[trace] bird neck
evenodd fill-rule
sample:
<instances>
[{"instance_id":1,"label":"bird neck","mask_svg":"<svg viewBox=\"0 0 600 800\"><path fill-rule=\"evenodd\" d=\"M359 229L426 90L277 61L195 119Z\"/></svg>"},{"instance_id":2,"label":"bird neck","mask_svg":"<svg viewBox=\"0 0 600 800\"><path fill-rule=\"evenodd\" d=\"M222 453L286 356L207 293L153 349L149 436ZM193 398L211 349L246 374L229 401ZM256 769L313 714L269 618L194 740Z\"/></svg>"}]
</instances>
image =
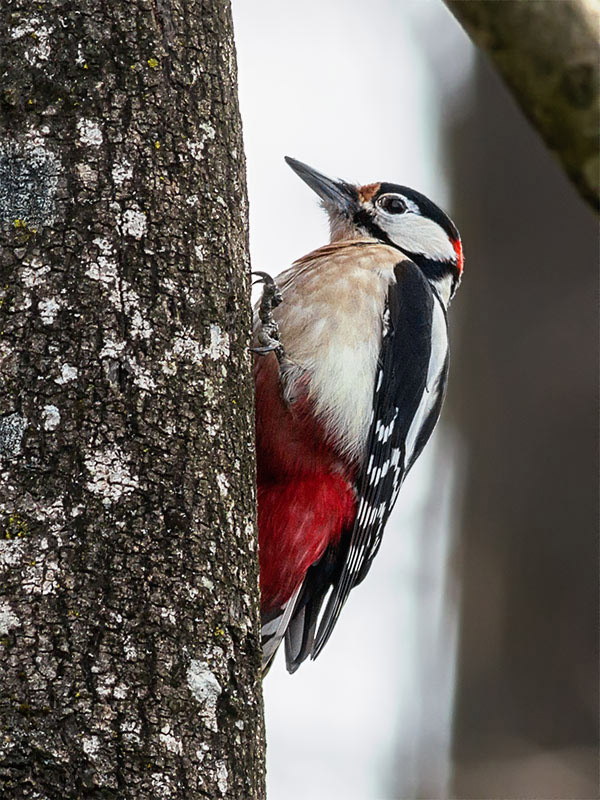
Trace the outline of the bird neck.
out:
<instances>
[{"instance_id":1,"label":"bird neck","mask_svg":"<svg viewBox=\"0 0 600 800\"><path fill-rule=\"evenodd\" d=\"M330 243L349 240L366 240L373 239L373 241L378 241L375 237L371 236L367 231L358 227L345 215L331 210L329 214L330 232Z\"/></svg>"},{"instance_id":2,"label":"bird neck","mask_svg":"<svg viewBox=\"0 0 600 800\"><path fill-rule=\"evenodd\" d=\"M447 261L440 261L428 258L418 254L407 254L406 254L421 270L446 307L448 306L457 286L459 278L459 274L455 264Z\"/></svg>"},{"instance_id":3,"label":"bird neck","mask_svg":"<svg viewBox=\"0 0 600 800\"><path fill-rule=\"evenodd\" d=\"M459 282L460 274L457 265L451 262L432 259L417 253L406 252L390 241L386 242L372 234L365 228L348 219L346 215L329 210L330 234L330 243L352 240L372 241L381 244L386 244L397 249L418 266L436 292L445 307L448 306Z\"/></svg>"}]
</instances>

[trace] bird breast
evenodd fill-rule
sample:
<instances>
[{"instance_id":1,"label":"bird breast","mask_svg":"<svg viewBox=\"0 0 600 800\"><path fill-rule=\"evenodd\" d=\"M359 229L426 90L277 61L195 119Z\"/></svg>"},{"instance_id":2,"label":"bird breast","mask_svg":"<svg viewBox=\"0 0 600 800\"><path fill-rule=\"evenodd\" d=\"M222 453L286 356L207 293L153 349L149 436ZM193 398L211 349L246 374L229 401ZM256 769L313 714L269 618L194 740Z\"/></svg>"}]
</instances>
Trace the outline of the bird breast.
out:
<instances>
[{"instance_id":1,"label":"bird breast","mask_svg":"<svg viewBox=\"0 0 600 800\"><path fill-rule=\"evenodd\" d=\"M375 375L381 342L383 314L389 285L394 278L394 267L402 257L396 249L367 241L353 241L329 244L302 258L276 279L282 291L283 301L274 314L280 330L280 337L289 358L299 366L308 378L309 400L326 433L336 444L342 454L353 460L363 456L370 423Z\"/></svg>"}]
</instances>

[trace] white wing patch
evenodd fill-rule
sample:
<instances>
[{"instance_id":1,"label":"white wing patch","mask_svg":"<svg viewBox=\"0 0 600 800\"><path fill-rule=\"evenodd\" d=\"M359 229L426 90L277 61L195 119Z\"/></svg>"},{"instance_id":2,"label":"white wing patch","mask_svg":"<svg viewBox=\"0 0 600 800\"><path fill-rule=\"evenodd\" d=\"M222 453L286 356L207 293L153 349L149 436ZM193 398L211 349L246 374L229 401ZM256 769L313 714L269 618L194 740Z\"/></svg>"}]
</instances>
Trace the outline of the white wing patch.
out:
<instances>
[{"instance_id":1,"label":"white wing patch","mask_svg":"<svg viewBox=\"0 0 600 800\"><path fill-rule=\"evenodd\" d=\"M433 408L438 399L438 394L434 390L444 368L448 353L448 338L446 316L437 297L434 301L432 321L431 340L431 352L425 388L419 406L410 426L407 436L404 466L406 470L413 456L416 443L424 422Z\"/></svg>"}]
</instances>

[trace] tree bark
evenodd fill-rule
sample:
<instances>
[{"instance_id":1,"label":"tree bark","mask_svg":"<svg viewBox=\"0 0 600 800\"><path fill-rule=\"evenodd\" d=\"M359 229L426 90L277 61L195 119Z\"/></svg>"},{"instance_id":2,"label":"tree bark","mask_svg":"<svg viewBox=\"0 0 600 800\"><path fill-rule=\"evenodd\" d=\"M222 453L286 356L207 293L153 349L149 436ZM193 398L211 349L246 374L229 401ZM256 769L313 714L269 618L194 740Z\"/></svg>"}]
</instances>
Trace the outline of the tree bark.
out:
<instances>
[{"instance_id":1,"label":"tree bark","mask_svg":"<svg viewBox=\"0 0 600 800\"><path fill-rule=\"evenodd\" d=\"M549 147L561 161L564 168L582 196L593 207L599 209L600 177L600 106L599 102L600 68L598 49L600 45L600 8L597 0L562 0L556 3L545 0L507 0L500 2L485 0L445 0L446 4L474 41L491 59L525 114Z\"/></svg>"},{"instance_id":2,"label":"tree bark","mask_svg":"<svg viewBox=\"0 0 600 800\"><path fill-rule=\"evenodd\" d=\"M0 361L0 497L2 517L0 604L0 796L8 798L264 798L264 762L255 523L253 407L248 346L250 329L246 192L229 0L139 0L135 3L49 0L41 4L15 0L0 11L1 88L0 119L5 135L0 144Z\"/></svg>"}]
</instances>

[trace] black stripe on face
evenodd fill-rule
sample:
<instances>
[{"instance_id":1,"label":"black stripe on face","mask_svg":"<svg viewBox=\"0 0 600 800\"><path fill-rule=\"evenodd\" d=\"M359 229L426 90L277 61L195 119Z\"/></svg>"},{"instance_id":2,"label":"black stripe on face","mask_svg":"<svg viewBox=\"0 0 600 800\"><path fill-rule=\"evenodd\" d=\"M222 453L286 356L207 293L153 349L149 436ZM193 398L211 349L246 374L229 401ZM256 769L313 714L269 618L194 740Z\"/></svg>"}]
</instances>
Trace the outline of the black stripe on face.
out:
<instances>
[{"instance_id":1,"label":"black stripe on face","mask_svg":"<svg viewBox=\"0 0 600 800\"><path fill-rule=\"evenodd\" d=\"M453 294L460 277L460 273L456 263L448 261L440 261L428 258L420 254L407 252L406 254L421 270L426 277L431 281L438 281L443 279L450 275L452 276L452 285L451 294Z\"/></svg>"},{"instance_id":2,"label":"black stripe on face","mask_svg":"<svg viewBox=\"0 0 600 800\"><path fill-rule=\"evenodd\" d=\"M459 240L459 235L458 230L450 218L434 203L424 195L408 187L403 186L390 183L382 183L374 201L381 195L385 194L394 193L402 195L416 204L422 216L430 219L438 224L447 234L452 241Z\"/></svg>"},{"instance_id":3,"label":"black stripe on face","mask_svg":"<svg viewBox=\"0 0 600 800\"><path fill-rule=\"evenodd\" d=\"M355 214L353 220L355 225L364 229L372 236L389 245L399 249L384 231L376 224L368 210L362 206Z\"/></svg>"}]
</instances>

